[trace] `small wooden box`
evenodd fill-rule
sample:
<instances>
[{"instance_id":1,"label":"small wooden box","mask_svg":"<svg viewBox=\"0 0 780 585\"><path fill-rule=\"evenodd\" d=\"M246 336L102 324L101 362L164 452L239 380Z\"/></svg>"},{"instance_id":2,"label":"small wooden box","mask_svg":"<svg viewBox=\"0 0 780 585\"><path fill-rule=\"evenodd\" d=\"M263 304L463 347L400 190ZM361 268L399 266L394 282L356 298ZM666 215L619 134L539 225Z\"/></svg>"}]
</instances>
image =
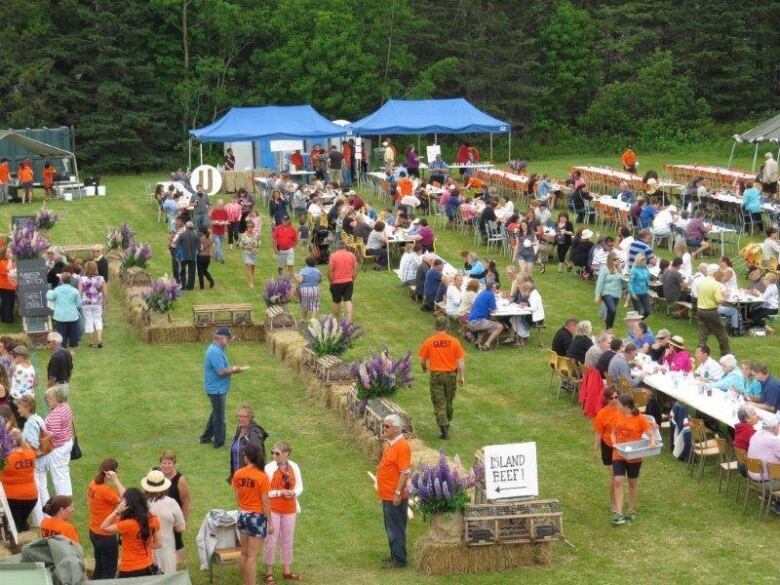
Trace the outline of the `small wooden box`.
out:
<instances>
[{"instance_id":1,"label":"small wooden box","mask_svg":"<svg viewBox=\"0 0 780 585\"><path fill-rule=\"evenodd\" d=\"M232 304L193 305L193 319L195 327L204 327L214 325L251 325L253 322L253 306L249 303Z\"/></svg>"},{"instance_id":2,"label":"small wooden box","mask_svg":"<svg viewBox=\"0 0 780 585\"><path fill-rule=\"evenodd\" d=\"M122 283L129 287L146 287L151 286L151 278L144 268L134 266L120 272L120 279Z\"/></svg>"},{"instance_id":3,"label":"small wooden box","mask_svg":"<svg viewBox=\"0 0 780 585\"><path fill-rule=\"evenodd\" d=\"M366 404L364 418L364 425L368 431L378 438L382 438L382 422L387 415L396 414L401 418L403 425L402 431L407 439L415 438L415 433L411 418L406 412L393 402L383 398L369 399Z\"/></svg>"},{"instance_id":4,"label":"small wooden box","mask_svg":"<svg viewBox=\"0 0 780 585\"><path fill-rule=\"evenodd\" d=\"M288 329L297 327L294 317L284 305L275 305L267 308L265 312L266 318L266 328L270 331L281 329Z\"/></svg>"},{"instance_id":5,"label":"small wooden box","mask_svg":"<svg viewBox=\"0 0 780 585\"><path fill-rule=\"evenodd\" d=\"M475 546L498 544L536 543L563 539L563 515L558 500L529 500L522 502L477 504L468 506L465 513L465 540L468 545Z\"/></svg>"},{"instance_id":6,"label":"small wooden box","mask_svg":"<svg viewBox=\"0 0 780 585\"><path fill-rule=\"evenodd\" d=\"M316 369L317 378L325 384L351 382L354 378L350 371L350 364L343 362L340 358L330 355L317 358Z\"/></svg>"}]
</instances>

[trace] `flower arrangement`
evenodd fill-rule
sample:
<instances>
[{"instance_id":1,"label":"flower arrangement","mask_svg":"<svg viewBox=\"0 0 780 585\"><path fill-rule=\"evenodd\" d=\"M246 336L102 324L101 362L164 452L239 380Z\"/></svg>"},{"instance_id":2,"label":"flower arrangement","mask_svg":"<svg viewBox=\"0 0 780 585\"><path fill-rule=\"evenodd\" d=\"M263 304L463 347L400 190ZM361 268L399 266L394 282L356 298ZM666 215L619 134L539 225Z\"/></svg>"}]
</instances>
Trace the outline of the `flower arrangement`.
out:
<instances>
[{"instance_id":1,"label":"flower arrangement","mask_svg":"<svg viewBox=\"0 0 780 585\"><path fill-rule=\"evenodd\" d=\"M122 236L119 228L115 227L110 227L107 232L106 239L107 245L107 249L112 250L120 250L122 242Z\"/></svg>"},{"instance_id":2,"label":"flower arrangement","mask_svg":"<svg viewBox=\"0 0 780 585\"><path fill-rule=\"evenodd\" d=\"M341 355L350 347L355 340L362 336L363 332L361 327L344 318L340 321L331 315L326 315L316 319L311 319L307 325L300 324L299 328L302 334L307 341L309 349L318 357L329 355Z\"/></svg>"},{"instance_id":3,"label":"flower arrangement","mask_svg":"<svg viewBox=\"0 0 780 585\"><path fill-rule=\"evenodd\" d=\"M57 222L58 216L50 210L43 208L37 213L35 221L35 228L38 230L48 230L53 228Z\"/></svg>"},{"instance_id":4,"label":"flower arrangement","mask_svg":"<svg viewBox=\"0 0 780 585\"><path fill-rule=\"evenodd\" d=\"M0 424L0 472L3 471L7 462L7 459L14 447L14 441L12 433L6 429L5 424Z\"/></svg>"},{"instance_id":5,"label":"flower arrangement","mask_svg":"<svg viewBox=\"0 0 780 585\"><path fill-rule=\"evenodd\" d=\"M418 508L426 519L438 514L451 514L464 511L469 503L470 498L466 490L474 486L474 475L465 473L457 456L453 459L455 464L451 466L444 453L443 447L439 449L440 454L438 463L433 466L420 462L410 482L410 495L416 498Z\"/></svg>"},{"instance_id":6,"label":"flower arrangement","mask_svg":"<svg viewBox=\"0 0 780 585\"><path fill-rule=\"evenodd\" d=\"M280 276L268 281L265 286L263 297L267 306L280 305L286 304L292 300L293 296L293 285L290 278L284 276Z\"/></svg>"},{"instance_id":7,"label":"flower arrangement","mask_svg":"<svg viewBox=\"0 0 780 585\"><path fill-rule=\"evenodd\" d=\"M122 255L121 264L121 268L124 270L136 266L141 268L145 268L152 255L151 250L151 246L148 244L138 244L132 241L129 246Z\"/></svg>"},{"instance_id":8,"label":"flower arrangement","mask_svg":"<svg viewBox=\"0 0 780 585\"><path fill-rule=\"evenodd\" d=\"M128 249L134 242L134 237L135 233L133 229L125 222L120 226L119 230L121 237L121 249Z\"/></svg>"},{"instance_id":9,"label":"flower arrangement","mask_svg":"<svg viewBox=\"0 0 780 585\"><path fill-rule=\"evenodd\" d=\"M182 294L182 286L172 278L166 276L155 279L150 286L142 295L148 309L161 314L168 313L172 308L175 302Z\"/></svg>"},{"instance_id":10,"label":"flower arrangement","mask_svg":"<svg viewBox=\"0 0 780 585\"><path fill-rule=\"evenodd\" d=\"M411 375L411 353L407 352L402 358L393 358L386 346L379 355L371 351L371 357L364 361L359 360L351 365L351 372L356 378L357 398L363 401L374 398L393 396L401 386L411 387L414 379Z\"/></svg>"},{"instance_id":11,"label":"flower arrangement","mask_svg":"<svg viewBox=\"0 0 780 585\"><path fill-rule=\"evenodd\" d=\"M33 223L29 223L25 227L16 229L12 232L10 246L11 250L16 258L20 260L29 259L33 259L37 257L52 245L47 238L35 231Z\"/></svg>"}]
</instances>

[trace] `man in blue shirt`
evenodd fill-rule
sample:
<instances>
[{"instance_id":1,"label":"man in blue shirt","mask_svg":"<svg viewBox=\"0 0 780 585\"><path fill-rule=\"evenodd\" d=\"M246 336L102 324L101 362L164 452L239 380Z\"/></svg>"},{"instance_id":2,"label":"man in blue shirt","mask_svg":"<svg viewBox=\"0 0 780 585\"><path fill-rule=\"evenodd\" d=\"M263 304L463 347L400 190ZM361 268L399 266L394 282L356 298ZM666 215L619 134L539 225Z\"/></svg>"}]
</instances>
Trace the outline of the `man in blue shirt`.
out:
<instances>
[{"instance_id":1,"label":"man in blue shirt","mask_svg":"<svg viewBox=\"0 0 780 585\"><path fill-rule=\"evenodd\" d=\"M440 258L436 258L433 262L431 268L427 273L425 277L423 292L423 297L424 301L421 310L426 311L433 311L434 307L436 294L442 279L444 263Z\"/></svg>"},{"instance_id":2,"label":"man in blue shirt","mask_svg":"<svg viewBox=\"0 0 780 585\"><path fill-rule=\"evenodd\" d=\"M635 202L635 195L629 187L628 182L622 181L619 186L619 190L615 197L617 199L623 202L631 204Z\"/></svg>"},{"instance_id":3,"label":"man in blue shirt","mask_svg":"<svg viewBox=\"0 0 780 585\"><path fill-rule=\"evenodd\" d=\"M628 268L630 269L633 265L637 255L641 253L644 254L647 261L648 266L654 266L657 262L657 258L648 242L650 242L652 238L650 230L643 229L638 232L635 240L630 245L628 253Z\"/></svg>"},{"instance_id":4,"label":"man in blue shirt","mask_svg":"<svg viewBox=\"0 0 780 585\"><path fill-rule=\"evenodd\" d=\"M211 403L211 413L203 433L200 438L200 443L204 444L213 442L216 449L224 446L225 438L225 406L227 394L229 390L231 375L242 372L245 368L238 366L230 366L225 350L231 340L231 330L225 326L216 330L212 344L207 349L204 360L204 389Z\"/></svg>"},{"instance_id":5,"label":"man in blue shirt","mask_svg":"<svg viewBox=\"0 0 780 585\"><path fill-rule=\"evenodd\" d=\"M648 228L652 225L653 220L658 212L658 208L649 200L641 212L638 222L639 227L643 229Z\"/></svg>"},{"instance_id":6,"label":"man in blue shirt","mask_svg":"<svg viewBox=\"0 0 780 585\"><path fill-rule=\"evenodd\" d=\"M777 412L780 408L780 381L769 374L766 364L762 363L756 363L752 366L756 379L761 383L761 392L759 397L747 397L747 399L756 401L755 406L764 410L771 412Z\"/></svg>"},{"instance_id":7,"label":"man in blue shirt","mask_svg":"<svg viewBox=\"0 0 780 585\"><path fill-rule=\"evenodd\" d=\"M469 315L468 328L480 336L477 341L477 347L481 350L489 350L491 345L504 329L504 325L497 321L490 320L491 313L497 309L496 298L493 289L493 283L487 283L484 290L477 295Z\"/></svg>"}]
</instances>

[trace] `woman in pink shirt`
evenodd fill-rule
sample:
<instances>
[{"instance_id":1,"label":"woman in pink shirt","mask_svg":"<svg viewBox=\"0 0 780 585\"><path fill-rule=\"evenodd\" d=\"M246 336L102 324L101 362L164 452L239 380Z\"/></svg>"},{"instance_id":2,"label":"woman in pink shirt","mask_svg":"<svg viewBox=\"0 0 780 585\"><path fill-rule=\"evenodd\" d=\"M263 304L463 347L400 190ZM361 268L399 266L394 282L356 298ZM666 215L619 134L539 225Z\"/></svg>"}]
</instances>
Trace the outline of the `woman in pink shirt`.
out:
<instances>
[{"instance_id":1,"label":"woman in pink shirt","mask_svg":"<svg viewBox=\"0 0 780 585\"><path fill-rule=\"evenodd\" d=\"M662 363L668 365L670 371L679 371L689 373L692 369L692 361L690 353L684 348L684 339L680 336L676 335L671 338L669 343L670 347L662 359Z\"/></svg>"},{"instance_id":2,"label":"woman in pink shirt","mask_svg":"<svg viewBox=\"0 0 780 585\"><path fill-rule=\"evenodd\" d=\"M47 456L47 461L54 485L55 495L72 496L72 489L69 465L71 452L73 445L73 413L67 401L68 385L56 385L46 389L45 398L50 410L49 414L45 419L45 429L51 435L54 448ZM49 496L45 472L41 478L37 473L35 477L38 481L39 499L43 506L48 500Z\"/></svg>"}]
</instances>

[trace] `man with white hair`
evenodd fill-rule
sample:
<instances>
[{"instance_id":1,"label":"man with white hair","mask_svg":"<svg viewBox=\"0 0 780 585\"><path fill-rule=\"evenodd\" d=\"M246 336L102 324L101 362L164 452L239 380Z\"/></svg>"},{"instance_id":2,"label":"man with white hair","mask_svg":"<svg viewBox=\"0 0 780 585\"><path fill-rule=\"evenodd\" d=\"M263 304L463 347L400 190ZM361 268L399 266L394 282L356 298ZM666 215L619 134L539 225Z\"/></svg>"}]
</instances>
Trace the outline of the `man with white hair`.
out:
<instances>
[{"instance_id":1,"label":"man with white hair","mask_svg":"<svg viewBox=\"0 0 780 585\"><path fill-rule=\"evenodd\" d=\"M718 310L723 301L721 284L713 277L719 270L718 264L710 264L707 270L707 275L698 286L697 293L697 317L699 329L698 345L705 344L712 333L718 341L721 356L731 353L728 336L720 318Z\"/></svg>"},{"instance_id":2,"label":"man with white hair","mask_svg":"<svg viewBox=\"0 0 780 585\"><path fill-rule=\"evenodd\" d=\"M773 195L777 192L778 180L779 176L778 169L778 164L771 152L767 152L765 155L765 162L761 174L762 190L766 193Z\"/></svg>"},{"instance_id":3,"label":"man with white hair","mask_svg":"<svg viewBox=\"0 0 780 585\"><path fill-rule=\"evenodd\" d=\"M667 207L662 207L653 219L652 226L653 235L661 237L668 236L671 232L671 225L675 222L677 215L677 209L675 205L670 205Z\"/></svg>"},{"instance_id":4,"label":"man with white hair","mask_svg":"<svg viewBox=\"0 0 780 585\"><path fill-rule=\"evenodd\" d=\"M98 274L103 278L106 283L109 279L109 267L107 258L103 255L103 246L99 244L94 246L93 246L91 251L92 259L97 265Z\"/></svg>"},{"instance_id":5,"label":"man with white hair","mask_svg":"<svg viewBox=\"0 0 780 585\"><path fill-rule=\"evenodd\" d=\"M751 479L758 481L765 481L769 479L769 475L767 469L767 464L771 463L776 464L780 464L780 438L778 435L780 432L780 420L775 416L769 416L762 419L762 423L761 427L750 439L747 454L748 459L759 459L762 463L763 469L763 473L748 472ZM770 490L775 490L779 488L778 482L774 482L769 486ZM780 514L780 506L776 502L773 510L776 514Z\"/></svg>"},{"instance_id":6,"label":"man with white hair","mask_svg":"<svg viewBox=\"0 0 780 585\"><path fill-rule=\"evenodd\" d=\"M71 353L66 349L62 347L62 343L63 339L61 334L56 332L50 332L47 336L47 346L52 352L47 367L47 387L51 387L58 384L67 384L71 378L73 366Z\"/></svg>"},{"instance_id":7,"label":"man with white hair","mask_svg":"<svg viewBox=\"0 0 780 585\"><path fill-rule=\"evenodd\" d=\"M411 472L411 448L403 433L403 424L399 415L391 414L383 419L382 430L387 443L377 468L376 485L379 497L382 502L385 529L388 537L390 556L382 562L382 568L403 568L407 564L406 531L408 508L408 495L407 485Z\"/></svg>"},{"instance_id":8,"label":"man with white hair","mask_svg":"<svg viewBox=\"0 0 780 585\"><path fill-rule=\"evenodd\" d=\"M689 286L692 299L696 300L698 297L698 288L702 281L707 275L709 263L703 262L699 264L697 272L693 274Z\"/></svg>"}]
</instances>

